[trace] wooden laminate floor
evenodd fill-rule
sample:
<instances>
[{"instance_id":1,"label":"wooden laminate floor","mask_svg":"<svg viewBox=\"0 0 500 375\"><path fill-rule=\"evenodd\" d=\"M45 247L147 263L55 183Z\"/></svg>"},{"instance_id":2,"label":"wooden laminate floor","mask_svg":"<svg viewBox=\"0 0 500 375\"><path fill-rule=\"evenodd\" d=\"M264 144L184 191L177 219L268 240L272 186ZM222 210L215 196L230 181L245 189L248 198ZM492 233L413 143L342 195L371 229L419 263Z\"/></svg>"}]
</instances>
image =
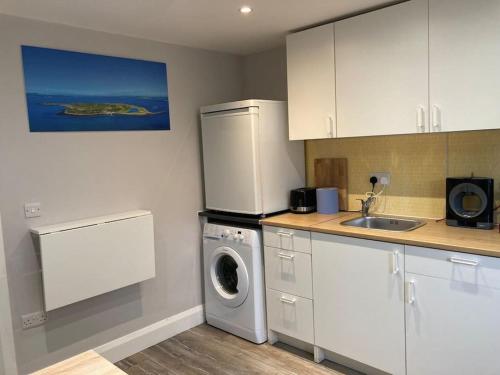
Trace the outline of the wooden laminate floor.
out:
<instances>
[{"instance_id":1,"label":"wooden laminate floor","mask_svg":"<svg viewBox=\"0 0 500 375\"><path fill-rule=\"evenodd\" d=\"M356 371L325 361L320 364L313 363L311 355L280 344L273 346L267 344L257 345L207 325L203 324L129 357L115 364L129 375L213 375L249 375L253 374L298 375L316 374L321 375L360 375Z\"/></svg>"}]
</instances>

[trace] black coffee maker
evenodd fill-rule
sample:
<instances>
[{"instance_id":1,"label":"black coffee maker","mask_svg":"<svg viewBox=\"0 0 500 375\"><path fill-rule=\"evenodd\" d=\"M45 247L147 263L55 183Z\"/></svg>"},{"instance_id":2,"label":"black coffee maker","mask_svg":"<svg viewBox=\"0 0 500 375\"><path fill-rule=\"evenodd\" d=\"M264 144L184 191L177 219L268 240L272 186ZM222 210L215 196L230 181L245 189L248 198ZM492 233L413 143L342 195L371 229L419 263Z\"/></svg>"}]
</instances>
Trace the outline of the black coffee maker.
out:
<instances>
[{"instance_id":1,"label":"black coffee maker","mask_svg":"<svg viewBox=\"0 0 500 375\"><path fill-rule=\"evenodd\" d=\"M446 179L446 223L451 226L455 226L470 227L484 229L492 229L494 226L494 181L492 178L472 177L455 177Z\"/></svg>"}]
</instances>

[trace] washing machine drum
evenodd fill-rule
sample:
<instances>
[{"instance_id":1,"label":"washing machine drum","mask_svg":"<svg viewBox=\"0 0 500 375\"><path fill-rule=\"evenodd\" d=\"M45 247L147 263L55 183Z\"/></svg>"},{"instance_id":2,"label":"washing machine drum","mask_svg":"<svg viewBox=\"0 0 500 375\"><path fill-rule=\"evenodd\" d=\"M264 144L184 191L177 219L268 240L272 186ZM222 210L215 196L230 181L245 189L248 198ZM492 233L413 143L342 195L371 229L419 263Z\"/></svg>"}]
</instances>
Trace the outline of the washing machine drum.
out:
<instances>
[{"instance_id":1,"label":"washing machine drum","mask_svg":"<svg viewBox=\"0 0 500 375\"><path fill-rule=\"evenodd\" d=\"M216 249L212 255L210 263L210 274L211 284L218 299L225 305L229 307L236 307L241 305L246 300L249 289L249 278L246 266L238 253L234 249L224 246Z\"/></svg>"}]
</instances>

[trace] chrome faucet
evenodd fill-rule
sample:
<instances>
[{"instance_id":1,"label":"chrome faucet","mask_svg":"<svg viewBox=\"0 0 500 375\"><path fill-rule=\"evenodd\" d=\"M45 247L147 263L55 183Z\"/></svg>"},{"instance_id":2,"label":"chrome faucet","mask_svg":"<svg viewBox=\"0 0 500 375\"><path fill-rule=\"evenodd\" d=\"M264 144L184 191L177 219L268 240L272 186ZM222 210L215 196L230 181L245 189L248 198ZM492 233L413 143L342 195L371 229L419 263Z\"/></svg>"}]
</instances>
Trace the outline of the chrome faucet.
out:
<instances>
[{"instance_id":1,"label":"chrome faucet","mask_svg":"<svg viewBox=\"0 0 500 375\"><path fill-rule=\"evenodd\" d=\"M360 199L357 200L361 201L361 212L363 217L365 217L369 215L369 211L373 203L375 202L376 198L373 196L369 196L366 200Z\"/></svg>"}]
</instances>

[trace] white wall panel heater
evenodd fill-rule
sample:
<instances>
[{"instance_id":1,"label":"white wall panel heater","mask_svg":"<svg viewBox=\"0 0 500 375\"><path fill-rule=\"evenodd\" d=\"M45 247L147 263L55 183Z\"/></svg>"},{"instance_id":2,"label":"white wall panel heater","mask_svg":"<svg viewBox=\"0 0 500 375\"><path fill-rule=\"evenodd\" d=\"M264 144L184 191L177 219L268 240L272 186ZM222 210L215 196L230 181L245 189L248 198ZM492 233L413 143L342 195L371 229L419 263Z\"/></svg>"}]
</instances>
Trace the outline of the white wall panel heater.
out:
<instances>
[{"instance_id":1,"label":"white wall panel heater","mask_svg":"<svg viewBox=\"0 0 500 375\"><path fill-rule=\"evenodd\" d=\"M155 261L153 216L150 211L138 210L123 213L34 228L30 231L38 238L41 254L45 307L49 311L155 277Z\"/></svg>"}]
</instances>

